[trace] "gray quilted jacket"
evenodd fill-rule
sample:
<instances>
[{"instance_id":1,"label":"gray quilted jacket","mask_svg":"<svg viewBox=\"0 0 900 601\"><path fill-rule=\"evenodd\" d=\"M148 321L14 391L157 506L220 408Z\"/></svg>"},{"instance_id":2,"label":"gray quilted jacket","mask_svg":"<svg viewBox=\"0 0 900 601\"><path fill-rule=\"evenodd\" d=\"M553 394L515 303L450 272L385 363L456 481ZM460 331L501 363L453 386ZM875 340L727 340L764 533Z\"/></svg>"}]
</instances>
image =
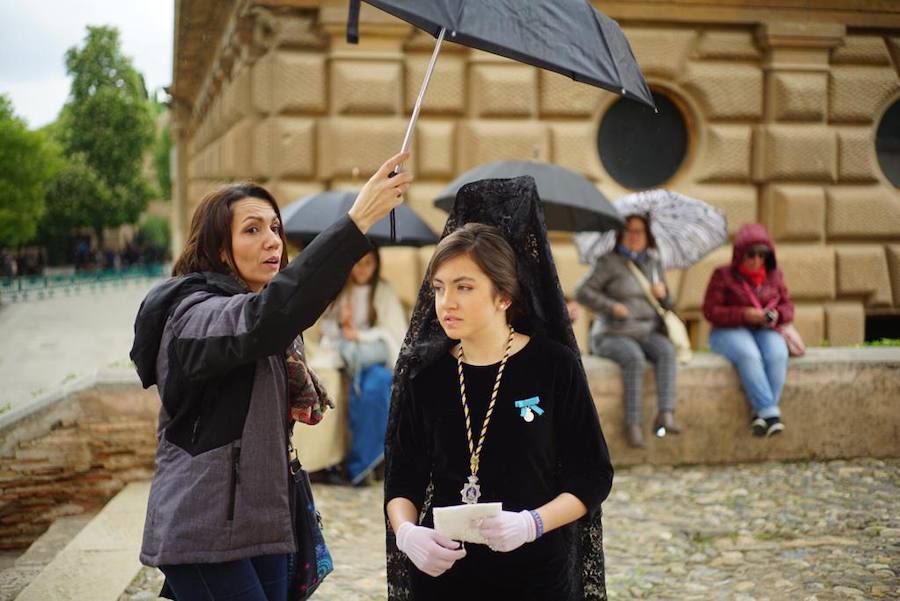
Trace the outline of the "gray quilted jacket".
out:
<instances>
[{"instance_id":1,"label":"gray quilted jacket","mask_svg":"<svg viewBox=\"0 0 900 601\"><path fill-rule=\"evenodd\" d=\"M662 322L656 311L650 303L638 281L627 265L627 259L615 250L598 258L589 272L576 288L575 297L578 302L603 318L604 322L603 332L608 335L619 335L642 339L655 331L661 331ZM665 277L659 260L649 253L645 253L637 265L652 283L654 274L664 283ZM617 303L623 303L631 312L627 318L613 318L612 308ZM670 309L674 305L670 294L659 303L665 308Z\"/></svg>"}]
</instances>

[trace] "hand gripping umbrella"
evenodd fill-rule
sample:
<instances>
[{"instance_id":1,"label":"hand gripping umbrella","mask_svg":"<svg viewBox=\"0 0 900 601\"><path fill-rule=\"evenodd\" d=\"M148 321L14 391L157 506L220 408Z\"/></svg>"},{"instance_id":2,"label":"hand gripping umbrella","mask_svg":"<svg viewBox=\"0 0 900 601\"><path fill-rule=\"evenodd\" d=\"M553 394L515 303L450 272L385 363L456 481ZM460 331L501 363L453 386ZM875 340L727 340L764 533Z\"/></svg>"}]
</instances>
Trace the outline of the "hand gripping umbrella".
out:
<instances>
[{"instance_id":1,"label":"hand gripping umbrella","mask_svg":"<svg viewBox=\"0 0 900 601\"><path fill-rule=\"evenodd\" d=\"M445 34L454 42L568 76L577 81L612 91L655 108L651 93L640 71L626 38L616 22L593 8L587 0L364 0L369 4L387 12L427 32L436 38L436 43L403 140L402 151L408 151L413 129ZM358 21L360 0L350 0L347 40L352 43L358 42Z\"/></svg>"}]
</instances>

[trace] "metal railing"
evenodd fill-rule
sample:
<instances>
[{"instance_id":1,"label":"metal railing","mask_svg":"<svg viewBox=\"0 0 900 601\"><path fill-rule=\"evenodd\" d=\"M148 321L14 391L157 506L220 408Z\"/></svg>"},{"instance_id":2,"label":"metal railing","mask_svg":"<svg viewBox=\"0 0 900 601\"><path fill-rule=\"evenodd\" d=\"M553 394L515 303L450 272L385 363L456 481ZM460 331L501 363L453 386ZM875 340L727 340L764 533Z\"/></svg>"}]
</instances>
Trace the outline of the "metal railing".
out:
<instances>
[{"instance_id":1,"label":"metal railing","mask_svg":"<svg viewBox=\"0 0 900 601\"><path fill-rule=\"evenodd\" d=\"M136 265L116 270L114 269L66 274L6 277L0 278L0 303L11 303L49 298L59 295L67 295L121 288L132 284L165 277L168 273L163 263L155 263L144 265Z\"/></svg>"}]
</instances>

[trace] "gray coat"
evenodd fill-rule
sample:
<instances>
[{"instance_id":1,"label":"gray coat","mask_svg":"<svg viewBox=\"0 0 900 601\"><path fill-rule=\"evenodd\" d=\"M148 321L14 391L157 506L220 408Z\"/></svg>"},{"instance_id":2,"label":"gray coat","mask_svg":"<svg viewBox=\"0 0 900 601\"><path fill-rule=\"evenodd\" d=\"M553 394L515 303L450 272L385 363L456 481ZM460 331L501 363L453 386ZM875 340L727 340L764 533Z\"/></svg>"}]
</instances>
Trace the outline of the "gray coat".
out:
<instances>
[{"instance_id":1,"label":"gray coat","mask_svg":"<svg viewBox=\"0 0 900 601\"><path fill-rule=\"evenodd\" d=\"M231 276L215 273L196 273L169 279L149 293L138 313L132 357L145 388L156 383L161 397L155 475L151 486L140 559L146 565L214 563L295 551L287 451L289 424L285 351L301 331L311 325L339 292L355 262L371 248L367 240L346 216L320 235L258 294L248 293Z\"/></svg>"},{"instance_id":2,"label":"gray coat","mask_svg":"<svg viewBox=\"0 0 900 601\"><path fill-rule=\"evenodd\" d=\"M626 258L614 250L600 257L577 287L575 293L576 300L602 318L605 322L604 333L608 335L619 335L642 339L655 331L663 331L662 322L653 306L649 302L640 284L628 267ZM654 270L659 280L665 283L665 276L660 262L654 253L645 253L638 266L652 283ZM623 319L613 317L613 306L618 302L629 308L630 315ZM670 292L660 303L664 308L671 309L673 304Z\"/></svg>"}]
</instances>

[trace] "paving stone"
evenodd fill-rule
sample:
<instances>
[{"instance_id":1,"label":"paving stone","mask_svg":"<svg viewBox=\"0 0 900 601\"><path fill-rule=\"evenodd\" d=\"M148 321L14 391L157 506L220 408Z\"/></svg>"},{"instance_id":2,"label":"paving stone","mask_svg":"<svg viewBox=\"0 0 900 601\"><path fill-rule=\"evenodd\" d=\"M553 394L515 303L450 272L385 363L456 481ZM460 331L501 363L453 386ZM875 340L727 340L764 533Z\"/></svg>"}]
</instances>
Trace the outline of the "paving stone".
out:
<instances>
[{"instance_id":1,"label":"paving stone","mask_svg":"<svg viewBox=\"0 0 900 601\"><path fill-rule=\"evenodd\" d=\"M897 552L900 524L896 501L900 496L900 459L879 460L863 459L831 462L769 463L717 466L619 468L611 497L604 505L605 548L609 599L749 600L802 599L823 601L837 599L896 598L900 593L900 556ZM373 600L386 598L383 546L382 487L351 488L315 485L314 494L325 521L326 537L337 567L313 597L316 601ZM163 579L157 571L145 568L132 584L132 595L124 594L119 601L142 601L152 598L135 594L158 591Z\"/></svg>"}]
</instances>

